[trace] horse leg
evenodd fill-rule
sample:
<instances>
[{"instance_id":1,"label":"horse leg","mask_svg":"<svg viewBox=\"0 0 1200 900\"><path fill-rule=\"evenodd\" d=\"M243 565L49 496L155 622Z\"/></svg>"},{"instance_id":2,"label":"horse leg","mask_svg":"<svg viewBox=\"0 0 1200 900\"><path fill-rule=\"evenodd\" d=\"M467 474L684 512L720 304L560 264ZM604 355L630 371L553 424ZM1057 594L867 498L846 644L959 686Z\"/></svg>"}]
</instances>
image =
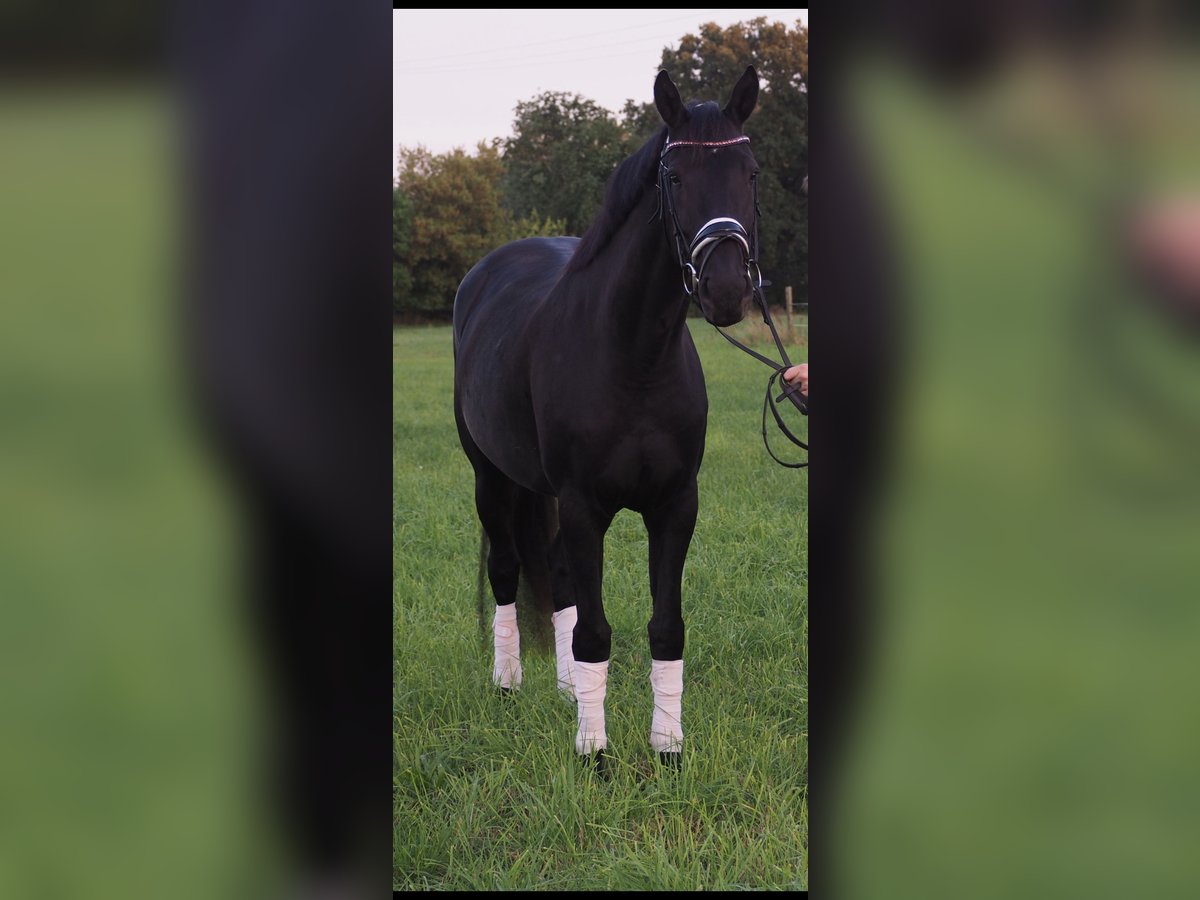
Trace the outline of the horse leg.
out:
<instances>
[{"instance_id":1,"label":"horse leg","mask_svg":"<svg viewBox=\"0 0 1200 900\"><path fill-rule=\"evenodd\" d=\"M573 641L574 630L577 620L577 613L565 549L560 531L552 542L549 555L554 611L552 618L555 636L558 690L571 702L575 701Z\"/></svg>"},{"instance_id":2,"label":"horse leg","mask_svg":"<svg viewBox=\"0 0 1200 900\"><path fill-rule=\"evenodd\" d=\"M493 621L494 653L493 683L507 691L518 689L522 680L519 633L516 615L516 598L520 566L514 531L514 516L517 486L487 459L472 437L463 417L458 386L456 382L454 400L455 419L462 446L475 472L475 495L477 512L489 543L487 570L496 603L496 610Z\"/></svg>"},{"instance_id":3,"label":"horse leg","mask_svg":"<svg viewBox=\"0 0 1200 900\"><path fill-rule=\"evenodd\" d=\"M654 709L650 733L650 744L664 763L676 768L680 765L683 740L682 714L684 626L681 609L681 582L684 564L694 529L698 507L696 486L694 481L684 494L642 515L649 537L649 568L653 613L647 627L652 659L650 679L654 695Z\"/></svg>"},{"instance_id":4,"label":"horse leg","mask_svg":"<svg viewBox=\"0 0 1200 900\"><path fill-rule=\"evenodd\" d=\"M488 574L496 603L496 610L493 622L494 650L493 683L505 690L514 690L520 687L522 676L520 660L520 639L516 615L516 598L520 565L513 534L514 483L485 461L476 468L476 507L490 544L487 566Z\"/></svg>"},{"instance_id":5,"label":"horse leg","mask_svg":"<svg viewBox=\"0 0 1200 900\"><path fill-rule=\"evenodd\" d=\"M612 514L606 513L584 498L560 495L560 531L576 605L577 621L574 627L572 647L578 723L575 745L577 753L599 759L607 745L604 711L608 667L611 645L611 627L604 615L601 592L604 535L612 519Z\"/></svg>"}]
</instances>

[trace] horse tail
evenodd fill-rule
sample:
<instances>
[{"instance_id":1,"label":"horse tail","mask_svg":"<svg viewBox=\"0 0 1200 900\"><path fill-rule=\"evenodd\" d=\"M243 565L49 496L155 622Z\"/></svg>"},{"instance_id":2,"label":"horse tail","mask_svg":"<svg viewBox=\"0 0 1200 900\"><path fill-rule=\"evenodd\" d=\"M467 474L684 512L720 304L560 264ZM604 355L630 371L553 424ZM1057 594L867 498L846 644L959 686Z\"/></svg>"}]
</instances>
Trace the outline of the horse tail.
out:
<instances>
[{"instance_id":1,"label":"horse tail","mask_svg":"<svg viewBox=\"0 0 1200 900\"><path fill-rule=\"evenodd\" d=\"M514 511L513 530L514 540L521 567L517 601L517 608L523 645L526 640L544 650L554 646L554 634L552 616L554 610L551 571L549 559L551 545L558 532L558 506L556 498L518 488Z\"/></svg>"}]
</instances>

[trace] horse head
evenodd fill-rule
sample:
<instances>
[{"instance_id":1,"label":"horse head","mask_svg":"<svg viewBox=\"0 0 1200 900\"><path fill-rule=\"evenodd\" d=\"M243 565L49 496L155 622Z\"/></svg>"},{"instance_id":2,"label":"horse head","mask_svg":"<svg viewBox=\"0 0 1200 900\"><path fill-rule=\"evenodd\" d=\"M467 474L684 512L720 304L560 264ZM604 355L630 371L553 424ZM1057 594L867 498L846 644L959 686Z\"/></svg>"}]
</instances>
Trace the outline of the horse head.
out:
<instances>
[{"instance_id":1,"label":"horse head","mask_svg":"<svg viewBox=\"0 0 1200 900\"><path fill-rule=\"evenodd\" d=\"M757 258L756 195L757 164L742 126L756 106L759 88L757 72L749 66L733 89L728 104L722 109L714 102L685 105L666 71L659 72L654 88L655 104L668 130L660 158L659 185L665 217L678 256L686 293L693 295L706 319L716 326L727 326L742 320L760 278Z\"/></svg>"}]
</instances>

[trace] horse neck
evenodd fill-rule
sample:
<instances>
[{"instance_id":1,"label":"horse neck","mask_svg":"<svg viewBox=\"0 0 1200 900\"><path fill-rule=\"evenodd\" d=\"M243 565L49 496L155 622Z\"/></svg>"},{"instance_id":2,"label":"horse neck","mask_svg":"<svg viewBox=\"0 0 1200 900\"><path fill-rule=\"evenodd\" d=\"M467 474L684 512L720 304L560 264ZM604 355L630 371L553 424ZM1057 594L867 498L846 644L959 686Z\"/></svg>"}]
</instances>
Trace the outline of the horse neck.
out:
<instances>
[{"instance_id":1,"label":"horse neck","mask_svg":"<svg viewBox=\"0 0 1200 900\"><path fill-rule=\"evenodd\" d=\"M649 191L598 258L612 274L597 297L597 310L607 321L609 334L616 347L628 357L625 362L630 371L648 374L671 361L686 323L688 307L682 288L680 267L672 252L662 223L657 217L648 222L656 207L653 191Z\"/></svg>"}]
</instances>

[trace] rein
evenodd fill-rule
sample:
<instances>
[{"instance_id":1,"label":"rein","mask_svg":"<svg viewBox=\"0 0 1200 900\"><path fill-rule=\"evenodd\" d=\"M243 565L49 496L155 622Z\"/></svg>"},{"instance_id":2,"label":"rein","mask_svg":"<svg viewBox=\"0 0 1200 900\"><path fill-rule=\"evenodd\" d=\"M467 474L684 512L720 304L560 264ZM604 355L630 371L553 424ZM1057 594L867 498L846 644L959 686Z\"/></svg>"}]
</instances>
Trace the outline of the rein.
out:
<instances>
[{"instance_id":1,"label":"rein","mask_svg":"<svg viewBox=\"0 0 1200 900\"><path fill-rule=\"evenodd\" d=\"M754 296L782 359L782 365L743 344L715 325L716 331L729 342L773 370L767 384L762 413L762 433L764 446L774 461L787 468L805 468L809 462L790 463L779 458L768 443L767 414L769 410L781 432L795 445L807 451L809 446L794 434L785 423L776 404L786 397L803 415L808 416L807 402L798 385L790 385L782 381L782 373L792 364L771 318L762 287L762 277L758 262L758 221L761 216L757 190L757 179L754 183L754 211L753 236L736 219L721 217L710 220L702 226L690 242L686 241L677 217L665 158L668 151L683 146L720 148L749 142L749 137L744 136L722 141L672 141L668 138L661 152L658 185L659 203L656 215L665 219L664 210L670 217L676 253L683 275L683 285L685 292L699 308L698 291L704 268L716 247L725 240L733 240L741 246ZM784 391L777 397L772 397L778 380Z\"/></svg>"}]
</instances>

